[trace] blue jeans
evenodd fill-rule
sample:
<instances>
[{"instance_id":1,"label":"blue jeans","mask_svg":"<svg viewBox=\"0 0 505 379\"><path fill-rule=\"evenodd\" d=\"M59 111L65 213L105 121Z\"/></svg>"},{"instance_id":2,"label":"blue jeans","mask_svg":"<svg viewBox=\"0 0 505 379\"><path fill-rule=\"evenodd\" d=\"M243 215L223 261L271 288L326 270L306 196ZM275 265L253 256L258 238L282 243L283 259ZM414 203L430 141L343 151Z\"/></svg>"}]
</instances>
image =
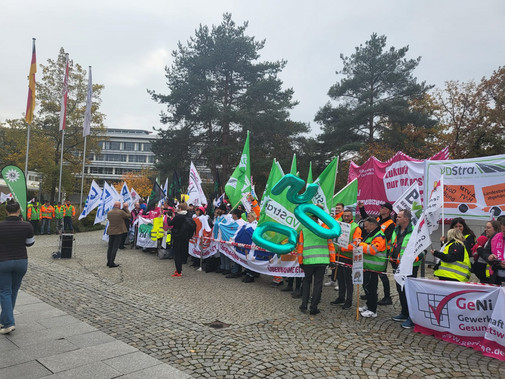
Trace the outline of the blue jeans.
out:
<instances>
[{"instance_id":1,"label":"blue jeans","mask_svg":"<svg viewBox=\"0 0 505 379\"><path fill-rule=\"evenodd\" d=\"M41 226L41 230L40 231L42 235L46 233L49 234L50 234L50 224L51 220L47 218L42 218Z\"/></svg>"},{"instance_id":2,"label":"blue jeans","mask_svg":"<svg viewBox=\"0 0 505 379\"><path fill-rule=\"evenodd\" d=\"M229 271L230 269L231 261L225 254L221 253L220 254L220 269L223 270Z\"/></svg>"},{"instance_id":3,"label":"blue jeans","mask_svg":"<svg viewBox=\"0 0 505 379\"><path fill-rule=\"evenodd\" d=\"M73 228L72 217L70 216L65 216L63 220L64 220L64 231L68 230L72 232L73 232Z\"/></svg>"},{"instance_id":4,"label":"blue jeans","mask_svg":"<svg viewBox=\"0 0 505 379\"><path fill-rule=\"evenodd\" d=\"M27 259L21 259L17 260L0 261L0 304L1 308L0 321L4 328L15 325L13 313L19 288L20 288L22 280L27 271L27 266L28 262Z\"/></svg>"}]
</instances>

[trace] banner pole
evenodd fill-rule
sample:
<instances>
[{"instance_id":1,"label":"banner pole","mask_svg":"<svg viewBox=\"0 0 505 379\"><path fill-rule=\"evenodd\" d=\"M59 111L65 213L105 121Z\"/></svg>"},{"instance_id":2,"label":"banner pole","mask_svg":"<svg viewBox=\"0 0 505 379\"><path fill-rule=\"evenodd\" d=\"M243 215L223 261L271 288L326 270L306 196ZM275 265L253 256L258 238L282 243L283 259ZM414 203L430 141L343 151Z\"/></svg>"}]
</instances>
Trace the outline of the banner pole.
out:
<instances>
[{"instance_id":1,"label":"banner pole","mask_svg":"<svg viewBox=\"0 0 505 379\"><path fill-rule=\"evenodd\" d=\"M63 128L62 133L62 142L61 146L60 165L59 183L58 190L58 202L61 202L61 191L62 173L63 158L64 146L64 139L65 131Z\"/></svg>"},{"instance_id":2,"label":"banner pole","mask_svg":"<svg viewBox=\"0 0 505 379\"><path fill-rule=\"evenodd\" d=\"M82 203L83 199L83 188L84 180L85 162L86 152L87 136L85 136L84 139L83 161L82 170L81 185L80 202L79 204L81 209L80 210L82 214L83 207Z\"/></svg>"},{"instance_id":3,"label":"banner pole","mask_svg":"<svg viewBox=\"0 0 505 379\"><path fill-rule=\"evenodd\" d=\"M360 287L358 283L357 286L357 292L356 290L357 297L357 301L356 316L356 320L359 321L359 312L360 296L359 287Z\"/></svg>"}]
</instances>

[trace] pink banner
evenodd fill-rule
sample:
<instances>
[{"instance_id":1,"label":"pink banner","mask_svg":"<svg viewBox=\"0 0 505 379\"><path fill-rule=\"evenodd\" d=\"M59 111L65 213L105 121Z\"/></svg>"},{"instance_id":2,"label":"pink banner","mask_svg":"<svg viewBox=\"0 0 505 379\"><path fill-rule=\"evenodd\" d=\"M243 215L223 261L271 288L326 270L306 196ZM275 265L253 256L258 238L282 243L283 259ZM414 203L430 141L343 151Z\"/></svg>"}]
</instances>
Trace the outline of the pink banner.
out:
<instances>
[{"instance_id":1,"label":"pink banner","mask_svg":"<svg viewBox=\"0 0 505 379\"><path fill-rule=\"evenodd\" d=\"M422 190L424 183L424 160L415 159L401 152L398 152L386 162L382 162L373 156L368 159L363 165L359 166L352 161L349 168L348 183L358 177L358 201L363 201L367 212L371 214L379 214L380 203L387 202L394 203L413 182L417 181ZM440 151L428 160L447 160L449 156L447 147Z\"/></svg>"}]
</instances>

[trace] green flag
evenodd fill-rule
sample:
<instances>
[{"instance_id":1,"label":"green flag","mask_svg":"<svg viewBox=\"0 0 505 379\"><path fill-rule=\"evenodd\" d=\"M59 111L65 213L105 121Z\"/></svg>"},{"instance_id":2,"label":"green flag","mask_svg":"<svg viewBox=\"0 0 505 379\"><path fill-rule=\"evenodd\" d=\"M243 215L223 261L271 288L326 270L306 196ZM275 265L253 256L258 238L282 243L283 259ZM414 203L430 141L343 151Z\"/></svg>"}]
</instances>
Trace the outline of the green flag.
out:
<instances>
[{"instance_id":1,"label":"green flag","mask_svg":"<svg viewBox=\"0 0 505 379\"><path fill-rule=\"evenodd\" d=\"M225 186L225 192L233 207L235 207L246 194L251 193L251 180L250 182L251 174L250 162L249 145L249 132L248 130L246 140L240 162L229 179Z\"/></svg>"},{"instance_id":2,"label":"green flag","mask_svg":"<svg viewBox=\"0 0 505 379\"><path fill-rule=\"evenodd\" d=\"M355 208L357 205L358 183L358 178L355 178L337 193L333 196L333 200L332 207L333 209L337 203L343 203L347 207Z\"/></svg>"},{"instance_id":3,"label":"green flag","mask_svg":"<svg viewBox=\"0 0 505 379\"><path fill-rule=\"evenodd\" d=\"M26 221L26 198L27 194L26 181L25 176L23 172L19 167L13 166L6 166L1 171L2 175L14 198L20 205L21 210L21 214Z\"/></svg>"},{"instance_id":4,"label":"green flag","mask_svg":"<svg viewBox=\"0 0 505 379\"><path fill-rule=\"evenodd\" d=\"M146 212L147 212L155 208L159 201L165 197L163 190L156 180L155 181L150 195L148 201L147 207L146 208Z\"/></svg>"},{"instance_id":5,"label":"green flag","mask_svg":"<svg viewBox=\"0 0 505 379\"><path fill-rule=\"evenodd\" d=\"M312 162L310 162L309 165L309 167L307 179L307 185L313 183L312 166Z\"/></svg>"},{"instance_id":6,"label":"green flag","mask_svg":"<svg viewBox=\"0 0 505 379\"><path fill-rule=\"evenodd\" d=\"M294 210L297 205L292 203L287 200L286 195L288 189L285 189L280 195L273 195L271 191L275 184L284 177L284 173L279 163L274 159L261 202L260 218L257 225L261 225L267 222L275 222L289 227L298 231L301 226L301 224L294 215ZM277 243L282 243L287 237L278 233L270 232L266 232L263 237L267 240Z\"/></svg>"},{"instance_id":7,"label":"green flag","mask_svg":"<svg viewBox=\"0 0 505 379\"><path fill-rule=\"evenodd\" d=\"M325 212L330 213L331 208L333 204L332 201L333 196L335 187L335 183L338 165L338 157L332 160L332 161L319 176L314 183L318 185L318 189L317 193L312 200L314 204L323 204Z\"/></svg>"},{"instance_id":8,"label":"green flag","mask_svg":"<svg viewBox=\"0 0 505 379\"><path fill-rule=\"evenodd\" d=\"M297 171L297 164L296 155L294 152L291 167L290 174L297 176L298 172Z\"/></svg>"}]
</instances>

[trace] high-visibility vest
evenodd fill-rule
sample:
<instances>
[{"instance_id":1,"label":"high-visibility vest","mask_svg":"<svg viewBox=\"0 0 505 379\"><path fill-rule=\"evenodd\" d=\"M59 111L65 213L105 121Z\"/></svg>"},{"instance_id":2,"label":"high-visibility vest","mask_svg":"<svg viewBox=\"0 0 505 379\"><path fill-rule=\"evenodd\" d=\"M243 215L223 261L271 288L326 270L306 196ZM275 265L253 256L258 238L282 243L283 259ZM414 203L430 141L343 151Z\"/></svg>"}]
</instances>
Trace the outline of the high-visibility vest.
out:
<instances>
[{"instance_id":1,"label":"high-visibility vest","mask_svg":"<svg viewBox=\"0 0 505 379\"><path fill-rule=\"evenodd\" d=\"M42 206L41 209L41 218L44 219L52 219L54 215L54 208L50 205L48 206Z\"/></svg>"},{"instance_id":2,"label":"high-visibility vest","mask_svg":"<svg viewBox=\"0 0 505 379\"><path fill-rule=\"evenodd\" d=\"M154 218L153 221L153 226L151 230L150 236L151 240L155 241L164 236L163 222L163 218L161 215L160 217Z\"/></svg>"},{"instance_id":3,"label":"high-visibility vest","mask_svg":"<svg viewBox=\"0 0 505 379\"><path fill-rule=\"evenodd\" d=\"M64 207L64 217L71 217L75 215L75 209L73 205L67 206L66 204Z\"/></svg>"},{"instance_id":4,"label":"high-visibility vest","mask_svg":"<svg viewBox=\"0 0 505 379\"><path fill-rule=\"evenodd\" d=\"M384 234L385 236L385 232L391 224L395 225L395 224L392 219L390 219L385 222L381 224L380 225L381 230ZM386 252L388 255L391 250L392 244L392 237L390 240L386 239ZM379 218L378 216L377 221L380 222L381 220L380 216Z\"/></svg>"},{"instance_id":5,"label":"high-visibility vest","mask_svg":"<svg viewBox=\"0 0 505 379\"><path fill-rule=\"evenodd\" d=\"M54 207L55 218L58 219L62 219L64 215L64 207L62 206L58 206Z\"/></svg>"},{"instance_id":6,"label":"high-visibility vest","mask_svg":"<svg viewBox=\"0 0 505 379\"><path fill-rule=\"evenodd\" d=\"M440 265L438 269L434 271L434 275L438 277L443 277L448 278L455 279L461 282L468 282L470 278L471 272L471 266L469 256L466 250L466 248L463 243L464 251L464 261L448 262L440 261ZM443 252L444 254L448 254L450 246L457 242L453 241L446 246Z\"/></svg>"},{"instance_id":7,"label":"high-visibility vest","mask_svg":"<svg viewBox=\"0 0 505 379\"><path fill-rule=\"evenodd\" d=\"M403 240L401 245L399 254L396 260L394 260L391 256L391 261L399 265L404 252L412 234L412 226L410 226L410 231L408 231ZM399 229L399 227L396 227L392 235L391 242L392 240L392 250L395 246L397 241L397 237ZM420 266L422 258L424 253L421 253L416 259L413 264L413 267L417 267Z\"/></svg>"},{"instance_id":8,"label":"high-visibility vest","mask_svg":"<svg viewBox=\"0 0 505 379\"><path fill-rule=\"evenodd\" d=\"M366 238L360 246L363 246L363 259L364 269L379 271L383 271L386 269L387 263L386 237L380 228L375 234ZM376 254L369 254L373 251Z\"/></svg>"},{"instance_id":9,"label":"high-visibility vest","mask_svg":"<svg viewBox=\"0 0 505 379\"><path fill-rule=\"evenodd\" d=\"M330 264L330 252L327 239L318 236L309 230L308 228L304 228L303 231L303 253L302 251L304 265L324 264Z\"/></svg>"},{"instance_id":10,"label":"high-visibility vest","mask_svg":"<svg viewBox=\"0 0 505 379\"><path fill-rule=\"evenodd\" d=\"M28 207L27 216L29 220L34 220L32 221L40 220L40 209L33 205L32 205Z\"/></svg>"}]
</instances>

